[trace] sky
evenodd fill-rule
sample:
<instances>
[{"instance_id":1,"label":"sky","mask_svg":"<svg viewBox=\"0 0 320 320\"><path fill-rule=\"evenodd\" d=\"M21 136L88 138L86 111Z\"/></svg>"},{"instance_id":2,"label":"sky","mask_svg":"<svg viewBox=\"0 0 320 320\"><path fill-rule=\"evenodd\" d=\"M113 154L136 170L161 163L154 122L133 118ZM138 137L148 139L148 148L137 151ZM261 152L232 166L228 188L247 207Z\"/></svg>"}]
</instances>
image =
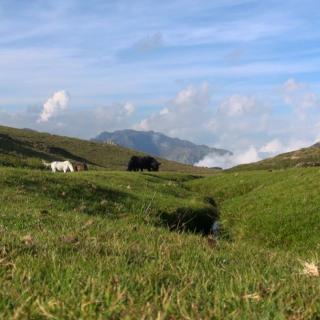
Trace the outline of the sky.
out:
<instances>
[{"instance_id":1,"label":"sky","mask_svg":"<svg viewBox=\"0 0 320 320\"><path fill-rule=\"evenodd\" d=\"M197 165L227 167L235 164L255 161L281 153L308 146L320 140L320 30L320 4L318 0L291 1L259 0L164 0L160 1L92 0L0 0L0 124L89 139L102 132L130 128L138 130L152 130L197 143L231 150L235 154L227 159L209 155L201 160Z\"/></svg>"}]
</instances>

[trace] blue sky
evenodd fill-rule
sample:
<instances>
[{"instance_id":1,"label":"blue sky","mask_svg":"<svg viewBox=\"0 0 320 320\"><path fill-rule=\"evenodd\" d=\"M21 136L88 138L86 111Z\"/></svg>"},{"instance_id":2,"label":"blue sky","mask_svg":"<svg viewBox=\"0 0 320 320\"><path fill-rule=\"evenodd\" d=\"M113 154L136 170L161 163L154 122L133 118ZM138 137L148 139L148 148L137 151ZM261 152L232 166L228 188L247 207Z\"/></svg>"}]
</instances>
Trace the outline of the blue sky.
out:
<instances>
[{"instance_id":1,"label":"blue sky","mask_svg":"<svg viewBox=\"0 0 320 320\"><path fill-rule=\"evenodd\" d=\"M156 1L48 0L0 0L0 122L6 125L28 127L51 132L89 138L104 130L131 128L159 131L196 142L228 148L239 153L251 153L253 160L310 144L320 138L319 128L320 120L318 92L320 87L319 75L320 67L320 4L317 0L263 1L237 0L193 1L187 0Z\"/></svg>"}]
</instances>

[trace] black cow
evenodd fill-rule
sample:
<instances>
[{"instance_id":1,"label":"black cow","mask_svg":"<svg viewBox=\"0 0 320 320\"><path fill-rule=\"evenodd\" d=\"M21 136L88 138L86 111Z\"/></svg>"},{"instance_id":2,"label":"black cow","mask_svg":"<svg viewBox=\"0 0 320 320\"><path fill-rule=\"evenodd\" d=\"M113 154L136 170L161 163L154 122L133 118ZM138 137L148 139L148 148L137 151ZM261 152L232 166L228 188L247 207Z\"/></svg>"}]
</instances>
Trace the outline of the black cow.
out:
<instances>
[{"instance_id":1,"label":"black cow","mask_svg":"<svg viewBox=\"0 0 320 320\"><path fill-rule=\"evenodd\" d=\"M128 166L127 170L130 171L139 171L139 170L143 171L143 169L147 169L149 171L159 171L159 167L161 163L160 163L154 158L150 156L138 157L140 156L132 156L128 164Z\"/></svg>"}]
</instances>

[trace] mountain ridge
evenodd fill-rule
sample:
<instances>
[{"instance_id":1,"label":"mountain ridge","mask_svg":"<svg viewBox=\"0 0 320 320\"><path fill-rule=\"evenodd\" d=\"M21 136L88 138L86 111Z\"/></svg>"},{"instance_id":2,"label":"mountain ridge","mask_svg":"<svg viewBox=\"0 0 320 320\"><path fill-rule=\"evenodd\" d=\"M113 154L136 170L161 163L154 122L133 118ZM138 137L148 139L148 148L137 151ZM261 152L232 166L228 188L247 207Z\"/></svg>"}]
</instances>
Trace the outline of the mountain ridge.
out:
<instances>
[{"instance_id":1,"label":"mountain ridge","mask_svg":"<svg viewBox=\"0 0 320 320\"><path fill-rule=\"evenodd\" d=\"M194 164L200 161L208 154L214 153L220 156L222 155L233 154L229 150L210 147L203 144L199 145L187 140L170 137L162 133L153 131L139 131L131 129L126 129L124 130L117 130L113 132L104 131L91 140L93 141L105 143L115 143L121 146L143 152L170 160L186 164Z\"/></svg>"}]
</instances>

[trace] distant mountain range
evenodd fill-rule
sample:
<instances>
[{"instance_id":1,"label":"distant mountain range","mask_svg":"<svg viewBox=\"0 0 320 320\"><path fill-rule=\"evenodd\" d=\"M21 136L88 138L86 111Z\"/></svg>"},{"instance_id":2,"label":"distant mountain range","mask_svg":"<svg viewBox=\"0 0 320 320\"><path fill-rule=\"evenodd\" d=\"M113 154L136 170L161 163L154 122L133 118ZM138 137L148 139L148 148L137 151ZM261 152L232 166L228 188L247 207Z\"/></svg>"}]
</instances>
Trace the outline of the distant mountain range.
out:
<instances>
[{"instance_id":1,"label":"distant mountain range","mask_svg":"<svg viewBox=\"0 0 320 320\"><path fill-rule=\"evenodd\" d=\"M203 159L206 155L214 153L220 156L229 154L233 154L227 150L214 148L203 145L198 145L188 141L169 137L161 133L150 131L137 131L127 129L129 130L120 130L113 132L103 132L93 139L91 140L98 142L102 142L110 144L115 144L150 154L151 155L187 164L194 164Z\"/></svg>"}]
</instances>

